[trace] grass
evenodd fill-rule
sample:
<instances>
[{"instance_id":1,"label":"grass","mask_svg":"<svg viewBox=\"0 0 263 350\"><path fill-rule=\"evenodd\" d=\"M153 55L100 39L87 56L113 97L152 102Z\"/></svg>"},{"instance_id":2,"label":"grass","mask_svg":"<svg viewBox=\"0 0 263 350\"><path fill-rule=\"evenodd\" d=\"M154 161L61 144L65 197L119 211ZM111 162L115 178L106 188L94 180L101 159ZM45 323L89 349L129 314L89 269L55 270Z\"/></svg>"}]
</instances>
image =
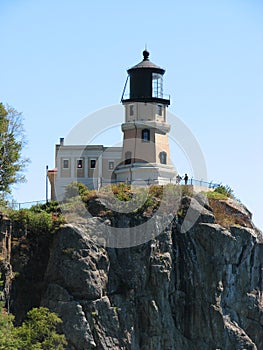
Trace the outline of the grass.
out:
<instances>
[{"instance_id":1,"label":"grass","mask_svg":"<svg viewBox=\"0 0 263 350\"><path fill-rule=\"evenodd\" d=\"M222 200L226 200L228 199L227 195L217 192L213 191L214 192L210 191L212 192L204 192L202 193L206 195L208 199Z\"/></svg>"}]
</instances>

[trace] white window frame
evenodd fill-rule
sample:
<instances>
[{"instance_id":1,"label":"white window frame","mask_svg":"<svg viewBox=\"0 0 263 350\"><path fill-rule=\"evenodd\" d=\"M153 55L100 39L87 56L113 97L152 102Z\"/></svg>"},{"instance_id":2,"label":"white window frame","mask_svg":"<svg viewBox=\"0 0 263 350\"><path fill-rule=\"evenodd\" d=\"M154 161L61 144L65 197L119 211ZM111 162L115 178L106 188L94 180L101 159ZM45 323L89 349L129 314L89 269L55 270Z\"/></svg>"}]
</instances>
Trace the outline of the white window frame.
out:
<instances>
[{"instance_id":1,"label":"white window frame","mask_svg":"<svg viewBox=\"0 0 263 350\"><path fill-rule=\"evenodd\" d=\"M114 170L114 166L115 164L114 160L109 160L108 163L108 170L110 171ZM110 164L112 164L113 165L111 169Z\"/></svg>"},{"instance_id":2,"label":"white window frame","mask_svg":"<svg viewBox=\"0 0 263 350\"><path fill-rule=\"evenodd\" d=\"M65 169L70 169L70 162L69 158L63 158L62 161L62 168ZM67 161L68 166L66 167L64 166L64 162Z\"/></svg>"},{"instance_id":3,"label":"white window frame","mask_svg":"<svg viewBox=\"0 0 263 350\"><path fill-rule=\"evenodd\" d=\"M84 160L80 158L76 159L76 168L79 169L83 169L83 166ZM79 166L79 162L81 162L81 166Z\"/></svg>"},{"instance_id":4,"label":"white window frame","mask_svg":"<svg viewBox=\"0 0 263 350\"><path fill-rule=\"evenodd\" d=\"M90 169L96 169L97 165L97 159L93 158L90 159L90 165L89 163ZM91 165L93 160L94 162L95 160L95 165L93 168Z\"/></svg>"}]
</instances>

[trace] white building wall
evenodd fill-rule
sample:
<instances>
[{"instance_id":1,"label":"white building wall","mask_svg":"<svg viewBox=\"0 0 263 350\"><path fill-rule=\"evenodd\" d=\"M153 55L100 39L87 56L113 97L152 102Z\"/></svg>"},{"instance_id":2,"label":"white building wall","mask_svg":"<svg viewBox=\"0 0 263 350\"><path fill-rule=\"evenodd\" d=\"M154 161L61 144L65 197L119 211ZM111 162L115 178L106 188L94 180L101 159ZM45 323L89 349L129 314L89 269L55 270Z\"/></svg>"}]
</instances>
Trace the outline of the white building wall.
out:
<instances>
[{"instance_id":1,"label":"white building wall","mask_svg":"<svg viewBox=\"0 0 263 350\"><path fill-rule=\"evenodd\" d=\"M122 152L122 148L118 147L114 147L92 146L93 145L87 146L61 145L56 153L56 160L57 174L55 182L56 199L62 200L64 195L66 186L71 183L77 181L82 183L91 189L98 189L98 184L102 184L108 180L104 179L104 175L108 169L102 169L106 163L108 168L108 160L113 160L116 165L121 161ZM78 170L76 165L78 159L83 159L83 168ZM69 160L69 169L67 170L63 169L63 160ZM96 160L96 167L93 169L90 168L90 163L91 159ZM81 172L81 176L77 175ZM105 158L106 162L103 162Z\"/></svg>"}]
</instances>

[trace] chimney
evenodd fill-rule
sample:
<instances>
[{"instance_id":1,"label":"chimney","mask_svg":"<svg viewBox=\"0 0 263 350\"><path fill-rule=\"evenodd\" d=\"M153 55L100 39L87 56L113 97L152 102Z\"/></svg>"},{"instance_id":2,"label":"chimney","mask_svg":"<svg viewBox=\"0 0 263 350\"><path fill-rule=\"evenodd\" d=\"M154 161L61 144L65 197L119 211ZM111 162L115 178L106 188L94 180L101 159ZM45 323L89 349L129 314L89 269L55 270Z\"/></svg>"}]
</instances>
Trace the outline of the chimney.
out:
<instances>
[{"instance_id":1,"label":"chimney","mask_svg":"<svg viewBox=\"0 0 263 350\"><path fill-rule=\"evenodd\" d=\"M64 138L60 138L60 145L63 146L64 144Z\"/></svg>"}]
</instances>

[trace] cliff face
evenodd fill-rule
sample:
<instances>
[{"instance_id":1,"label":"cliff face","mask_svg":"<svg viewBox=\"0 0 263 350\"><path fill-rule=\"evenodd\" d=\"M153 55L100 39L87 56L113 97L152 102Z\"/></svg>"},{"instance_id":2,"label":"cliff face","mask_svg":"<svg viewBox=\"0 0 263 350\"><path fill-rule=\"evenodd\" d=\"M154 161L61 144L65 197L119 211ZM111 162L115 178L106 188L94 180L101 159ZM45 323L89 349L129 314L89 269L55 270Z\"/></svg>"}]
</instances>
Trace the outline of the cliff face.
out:
<instances>
[{"instance_id":1,"label":"cliff face","mask_svg":"<svg viewBox=\"0 0 263 350\"><path fill-rule=\"evenodd\" d=\"M9 310L10 295L10 291L13 272L12 271L12 267L10 263L11 253L11 233L12 229L10 219L0 212L0 266L1 280L2 278L4 283L3 286L3 293L0 293L0 301L1 297L5 302L7 310Z\"/></svg>"},{"instance_id":2,"label":"cliff face","mask_svg":"<svg viewBox=\"0 0 263 350\"><path fill-rule=\"evenodd\" d=\"M58 313L63 320L63 329L69 341L69 349L80 350L93 349L176 350L247 349L263 349L263 245L262 234L255 230L250 220L250 213L238 204L226 204L228 209L232 207L239 219L238 224L225 228L216 222L212 209L201 201L184 197L182 203L182 209L179 217L175 217L162 233L148 242L135 247L118 249L101 247L91 238L99 234L101 219L97 218L90 219L86 226L67 225L56 234L52 243L45 274L45 281L41 294L41 304ZM188 231L181 229L186 209L190 204L190 210L201 214L195 224ZM132 218L115 215L114 225L125 228L133 225ZM158 232L162 218L157 216L154 220L155 230Z\"/></svg>"}]
</instances>

